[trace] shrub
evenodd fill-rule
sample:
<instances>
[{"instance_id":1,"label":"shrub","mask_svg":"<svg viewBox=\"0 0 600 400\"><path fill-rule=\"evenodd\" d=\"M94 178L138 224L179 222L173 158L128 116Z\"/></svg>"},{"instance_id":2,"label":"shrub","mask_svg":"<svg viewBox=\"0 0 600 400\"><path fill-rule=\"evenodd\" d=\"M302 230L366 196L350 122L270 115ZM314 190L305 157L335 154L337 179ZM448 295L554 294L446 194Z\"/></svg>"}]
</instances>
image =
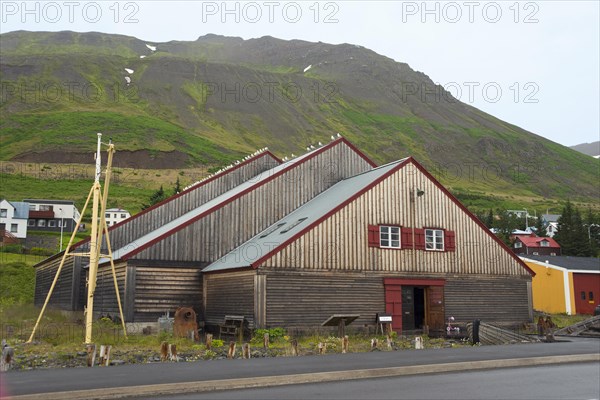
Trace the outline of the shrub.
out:
<instances>
[{"instance_id":1,"label":"shrub","mask_svg":"<svg viewBox=\"0 0 600 400\"><path fill-rule=\"evenodd\" d=\"M0 252L22 254L24 253L24 248L22 245L18 244L10 244L0 247Z\"/></svg>"},{"instance_id":2,"label":"shrub","mask_svg":"<svg viewBox=\"0 0 600 400\"><path fill-rule=\"evenodd\" d=\"M54 251L50 250L51 249L36 247L34 247L29 250L29 253L33 255L46 256L50 256L54 254Z\"/></svg>"},{"instance_id":3,"label":"shrub","mask_svg":"<svg viewBox=\"0 0 600 400\"><path fill-rule=\"evenodd\" d=\"M274 341L285 336L286 332L284 328L277 327L279 328L263 329L256 329L255 332L254 336L258 341L260 338L261 342L263 337L265 333L269 333L269 340Z\"/></svg>"},{"instance_id":4,"label":"shrub","mask_svg":"<svg viewBox=\"0 0 600 400\"><path fill-rule=\"evenodd\" d=\"M214 339L212 342L212 346L215 347L220 347L224 345L224 344L223 340L218 339Z\"/></svg>"}]
</instances>

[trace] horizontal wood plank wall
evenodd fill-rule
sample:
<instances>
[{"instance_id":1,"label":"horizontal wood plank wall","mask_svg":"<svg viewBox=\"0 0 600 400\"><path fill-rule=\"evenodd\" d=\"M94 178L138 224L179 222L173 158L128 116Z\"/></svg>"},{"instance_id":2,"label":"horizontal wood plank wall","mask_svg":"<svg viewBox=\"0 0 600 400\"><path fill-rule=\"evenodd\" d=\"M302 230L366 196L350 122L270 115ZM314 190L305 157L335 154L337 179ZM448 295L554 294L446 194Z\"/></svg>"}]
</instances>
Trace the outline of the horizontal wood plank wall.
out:
<instances>
[{"instance_id":1,"label":"horizontal wood plank wall","mask_svg":"<svg viewBox=\"0 0 600 400\"><path fill-rule=\"evenodd\" d=\"M202 301L202 280L200 268L143 267L139 266L135 268L135 291L134 322L145 322L156 321L168 311L172 317L179 307L192 307L201 317Z\"/></svg>"},{"instance_id":2,"label":"horizontal wood plank wall","mask_svg":"<svg viewBox=\"0 0 600 400\"><path fill-rule=\"evenodd\" d=\"M110 236L112 248L117 249L134 241L140 237L158 228L168 222L190 211L246 181L261 174L279 164L277 160L273 159L269 154L265 155L243 166L201 186L187 193L121 225L111 231Z\"/></svg>"},{"instance_id":3,"label":"horizontal wood plank wall","mask_svg":"<svg viewBox=\"0 0 600 400\"><path fill-rule=\"evenodd\" d=\"M115 317L119 317L119 312L117 300L115 292L111 266L109 265L105 265L98 268L96 290L94 294L94 315L105 315L109 314ZM126 268L127 264L124 262L114 264L123 310L125 313L125 290Z\"/></svg>"},{"instance_id":4,"label":"horizontal wood plank wall","mask_svg":"<svg viewBox=\"0 0 600 400\"><path fill-rule=\"evenodd\" d=\"M351 326L360 327L366 324L375 324L376 314L385 312L385 298L383 278L376 276L366 276L362 274L328 274L325 270L320 273L300 273L292 271L275 271L260 271L267 275L266 308L266 327L305 328L314 328L318 327L333 314L357 314L361 317L353 322Z\"/></svg>"},{"instance_id":5,"label":"horizontal wood plank wall","mask_svg":"<svg viewBox=\"0 0 600 400\"><path fill-rule=\"evenodd\" d=\"M133 259L177 260L210 262L215 260L232 250L342 179L371 169L370 165L344 143L340 143L236 200L134 256ZM247 251L254 251L251 247Z\"/></svg>"},{"instance_id":6,"label":"horizontal wood plank wall","mask_svg":"<svg viewBox=\"0 0 600 400\"><path fill-rule=\"evenodd\" d=\"M73 291L73 284L80 285L80 280L73 282L74 257L68 256L64 264L50 300L49 305L55 306L65 310L77 310L74 306ZM60 263L62 259L62 257L50 261L46 264L40 266L36 268L36 277L34 303L37 306L42 306L46 298L47 294L54 279Z\"/></svg>"},{"instance_id":7,"label":"horizontal wood plank wall","mask_svg":"<svg viewBox=\"0 0 600 400\"><path fill-rule=\"evenodd\" d=\"M244 315L249 322L249 328L255 328L254 315L254 281L255 271L246 271L223 274L205 274L202 278L206 281L205 285L206 291L205 297L206 301L204 305L205 311L205 320L207 325L215 325L222 324L226 315Z\"/></svg>"},{"instance_id":8,"label":"horizontal wood plank wall","mask_svg":"<svg viewBox=\"0 0 600 400\"><path fill-rule=\"evenodd\" d=\"M267 267L294 267L304 270L319 268L350 271L387 271L391 272L473 274L530 276L528 272L482 228L454 203L431 181L415 167L409 164L386 179L285 248L263 264ZM389 224L415 228L430 227L448 229L456 232L456 252L444 252L384 249L368 247L368 225ZM416 198L414 203L410 202L411 190L417 188L424 190L424 195Z\"/></svg>"},{"instance_id":9,"label":"horizontal wood plank wall","mask_svg":"<svg viewBox=\"0 0 600 400\"><path fill-rule=\"evenodd\" d=\"M495 277L468 276L464 277L449 278L445 287L446 315L455 317L456 321L469 322L475 319L479 319L484 322L489 322L499 324L512 324L519 321L525 322L530 320L530 308L527 290L528 280L516 277Z\"/></svg>"}]
</instances>

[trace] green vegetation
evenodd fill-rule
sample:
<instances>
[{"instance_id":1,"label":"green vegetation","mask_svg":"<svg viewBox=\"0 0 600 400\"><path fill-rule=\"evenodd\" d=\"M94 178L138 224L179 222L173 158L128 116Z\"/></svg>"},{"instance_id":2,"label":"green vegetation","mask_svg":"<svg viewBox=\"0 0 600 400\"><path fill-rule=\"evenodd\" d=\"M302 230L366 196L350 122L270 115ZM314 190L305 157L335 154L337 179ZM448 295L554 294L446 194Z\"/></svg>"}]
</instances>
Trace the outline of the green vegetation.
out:
<instances>
[{"instance_id":1,"label":"green vegetation","mask_svg":"<svg viewBox=\"0 0 600 400\"><path fill-rule=\"evenodd\" d=\"M35 285L35 270L30 266L23 262L14 262L6 263L2 262L0 266L0 307L15 304L29 304L33 303L33 297ZM0 257L4 258L4 254Z\"/></svg>"}]
</instances>

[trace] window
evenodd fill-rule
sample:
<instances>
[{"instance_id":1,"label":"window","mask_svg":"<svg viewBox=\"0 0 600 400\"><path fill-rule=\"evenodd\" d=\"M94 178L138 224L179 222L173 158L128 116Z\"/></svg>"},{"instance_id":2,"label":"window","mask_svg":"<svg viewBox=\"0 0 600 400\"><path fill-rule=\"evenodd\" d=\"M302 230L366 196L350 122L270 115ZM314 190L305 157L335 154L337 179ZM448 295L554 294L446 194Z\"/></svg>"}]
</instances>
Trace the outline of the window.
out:
<instances>
[{"instance_id":1,"label":"window","mask_svg":"<svg viewBox=\"0 0 600 400\"><path fill-rule=\"evenodd\" d=\"M31 211L35 211L36 209L36 205L34 204L29 204L29 210Z\"/></svg>"},{"instance_id":2,"label":"window","mask_svg":"<svg viewBox=\"0 0 600 400\"><path fill-rule=\"evenodd\" d=\"M48 223L48 227L56 227L56 221L54 220L49 220Z\"/></svg>"},{"instance_id":3,"label":"window","mask_svg":"<svg viewBox=\"0 0 600 400\"><path fill-rule=\"evenodd\" d=\"M37 221L37 226L40 227L45 227L46 225L46 220L41 219Z\"/></svg>"},{"instance_id":4,"label":"window","mask_svg":"<svg viewBox=\"0 0 600 400\"><path fill-rule=\"evenodd\" d=\"M35 227L36 225L36 221L32 219L29 219L28 222L28 226L31 227Z\"/></svg>"},{"instance_id":5,"label":"window","mask_svg":"<svg viewBox=\"0 0 600 400\"><path fill-rule=\"evenodd\" d=\"M117 214L115 212L114 216L115 220L117 218Z\"/></svg>"},{"instance_id":6,"label":"window","mask_svg":"<svg viewBox=\"0 0 600 400\"><path fill-rule=\"evenodd\" d=\"M539 252L533 252L532 255L539 255Z\"/></svg>"},{"instance_id":7,"label":"window","mask_svg":"<svg viewBox=\"0 0 600 400\"><path fill-rule=\"evenodd\" d=\"M16 233L18 230L18 225L16 224L11 224L11 229L9 230L13 233Z\"/></svg>"},{"instance_id":8,"label":"window","mask_svg":"<svg viewBox=\"0 0 600 400\"><path fill-rule=\"evenodd\" d=\"M52 207L49 205L39 205L39 211L52 211Z\"/></svg>"},{"instance_id":9,"label":"window","mask_svg":"<svg viewBox=\"0 0 600 400\"><path fill-rule=\"evenodd\" d=\"M585 300L586 299L586 295L585 291L581 291L581 300Z\"/></svg>"},{"instance_id":10,"label":"window","mask_svg":"<svg viewBox=\"0 0 600 400\"><path fill-rule=\"evenodd\" d=\"M392 226L380 226L380 247L385 248L400 248L400 227Z\"/></svg>"},{"instance_id":11,"label":"window","mask_svg":"<svg viewBox=\"0 0 600 400\"><path fill-rule=\"evenodd\" d=\"M522 242L519 241L515 241L514 246L514 248L522 248Z\"/></svg>"},{"instance_id":12,"label":"window","mask_svg":"<svg viewBox=\"0 0 600 400\"><path fill-rule=\"evenodd\" d=\"M110 213L105 213L105 218L109 219L110 217Z\"/></svg>"},{"instance_id":13,"label":"window","mask_svg":"<svg viewBox=\"0 0 600 400\"><path fill-rule=\"evenodd\" d=\"M589 301L593 301L594 300L594 296L593 292L590 291L588 294L588 299Z\"/></svg>"},{"instance_id":14,"label":"window","mask_svg":"<svg viewBox=\"0 0 600 400\"><path fill-rule=\"evenodd\" d=\"M121 214L121 218L125 219L126 218L126 214Z\"/></svg>"},{"instance_id":15,"label":"window","mask_svg":"<svg viewBox=\"0 0 600 400\"><path fill-rule=\"evenodd\" d=\"M444 231L439 229L425 229L425 249L432 251L444 251Z\"/></svg>"},{"instance_id":16,"label":"window","mask_svg":"<svg viewBox=\"0 0 600 400\"><path fill-rule=\"evenodd\" d=\"M5 218L7 217L7 209L0 209L0 217Z\"/></svg>"},{"instance_id":17,"label":"window","mask_svg":"<svg viewBox=\"0 0 600 400\"><path fill-rule=\"evenodd\" d=\"M540 246L543 247L549 247L549 242L545 240L544 240L540 242Z\"/></svg>"}]
</instances>

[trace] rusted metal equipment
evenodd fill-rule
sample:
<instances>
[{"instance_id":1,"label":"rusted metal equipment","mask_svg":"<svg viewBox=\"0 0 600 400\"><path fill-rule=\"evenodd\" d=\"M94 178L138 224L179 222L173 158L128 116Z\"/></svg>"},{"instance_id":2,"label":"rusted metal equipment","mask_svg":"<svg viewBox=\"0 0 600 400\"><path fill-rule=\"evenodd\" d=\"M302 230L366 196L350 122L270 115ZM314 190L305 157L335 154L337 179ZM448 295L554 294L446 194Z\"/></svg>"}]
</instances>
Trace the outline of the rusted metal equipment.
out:
<instances>
[{"instance_id":1,"label":"rusted metal equipment","mask_svg":"<svg viewBox=\"0 0 600 400\"><path fill-rule=\"evenodd\" d=\"M198 326L196 319L196 314L194 310L190 307L181 307L176 310L174 318L173 333L175 337L190 337L190 332L194 332L193 333L194 340L199 341Z\"/></svg>"},{"instance_id":2,"label":"rusted metal equipment","mask_svg":"<svg viewBox=\"0 0 600 400\"><path fill-rule=\"evenodd\" d=\"M558 330L554 332L554 335L559 336L585 336L600 337L600 314L580 322Z\"/></svg>"}]
</instances>

